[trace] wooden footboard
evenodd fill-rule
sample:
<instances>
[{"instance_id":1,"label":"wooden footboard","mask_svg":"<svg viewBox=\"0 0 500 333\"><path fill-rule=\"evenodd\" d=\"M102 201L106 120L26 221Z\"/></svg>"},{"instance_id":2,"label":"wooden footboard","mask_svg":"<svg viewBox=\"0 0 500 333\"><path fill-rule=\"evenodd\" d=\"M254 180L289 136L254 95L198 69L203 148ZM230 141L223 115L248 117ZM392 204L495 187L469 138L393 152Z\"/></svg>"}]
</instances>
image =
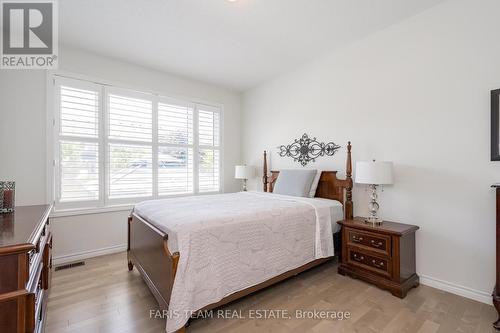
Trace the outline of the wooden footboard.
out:
<instances>
[{"instance_id":1,"label":"wooden footboard","mask_svg":"<svg viewBox=\"0 0 500 333\"><path fill-rule=\"evenodd\" d=\"M168 246L168 235L135 214L131 214L128 220L128 265L130 271L135 266L140 273L162 309L167 311L172 289L179 258L179 252L170 253Z\"/></svg>"}]
</instances>

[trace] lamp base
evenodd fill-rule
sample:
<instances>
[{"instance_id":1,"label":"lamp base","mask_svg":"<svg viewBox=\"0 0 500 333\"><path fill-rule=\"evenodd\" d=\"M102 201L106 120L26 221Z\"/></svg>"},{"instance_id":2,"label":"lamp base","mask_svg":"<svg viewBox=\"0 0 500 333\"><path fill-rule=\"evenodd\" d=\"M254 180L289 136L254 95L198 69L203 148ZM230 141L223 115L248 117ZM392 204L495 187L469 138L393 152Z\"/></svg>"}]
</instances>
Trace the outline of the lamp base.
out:
<instances>
[{"instance_id":1,"label":"lamp base","mask_svg":"<svg viewBox=\"0 0 500 333\"><path fill-rule=\"evenodd\" d=\"M369 186L369 187L371 191L370 200L368 207L370 214L370 216L365 219L365 223L371 224L374 227L382 224L382 219L378 218L377 213L379 208L379 204L377 202L377 184L373 184Z\"/></svg>"},{"instance_id":2,"label":"lamp base","mask_svg":"<svg viewBox=\"0 0 500 333\"><path fill-rule=\"evenodd\" d=\"M366 218L365 218L364 222L373 226L373 227L382 225L383 221L383 220L377 217L371 216Z\"/></svg>"}]
</instances>

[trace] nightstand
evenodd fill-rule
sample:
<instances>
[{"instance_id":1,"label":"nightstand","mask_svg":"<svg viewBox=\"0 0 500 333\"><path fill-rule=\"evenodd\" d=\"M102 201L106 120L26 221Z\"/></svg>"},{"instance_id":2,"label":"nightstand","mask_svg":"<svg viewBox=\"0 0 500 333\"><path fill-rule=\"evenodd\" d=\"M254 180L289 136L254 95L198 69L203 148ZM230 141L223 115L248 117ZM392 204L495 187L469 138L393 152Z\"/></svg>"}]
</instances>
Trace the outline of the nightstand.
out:
<instances>
[{"instance_id":1,"label":"nightstand","mask_svg":"<svg viewBox=\"0 0 500 333\"><path fill-rule=\"evenodd\" d=\"M339 274L346 275L366 281L389 291L394 295L401 298L405 297L409 289L418 286L419 280L415 266L415 232L420 228L417 226L385 221L379 226L373 226L364 222L364 218L356 217L352 219L339 222L342 226L342 255L341 264L338 269Z\"/></svg>"}]
</instances>

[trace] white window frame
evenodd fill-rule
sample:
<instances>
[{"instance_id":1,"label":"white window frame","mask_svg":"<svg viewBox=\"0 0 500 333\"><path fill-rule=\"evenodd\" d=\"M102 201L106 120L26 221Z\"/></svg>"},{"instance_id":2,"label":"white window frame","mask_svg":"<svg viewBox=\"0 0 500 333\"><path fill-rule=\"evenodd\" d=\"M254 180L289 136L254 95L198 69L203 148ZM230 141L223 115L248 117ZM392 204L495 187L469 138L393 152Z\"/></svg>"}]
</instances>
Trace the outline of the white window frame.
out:
<instances>
[{"instance_id":1,"label":"white window frame","mask_svg":"<svg viewBox=\"0 0 500 333\"><path fill-rule=\"evenodd\" d=\"M130 209L134 203L146 200L164 198L215 194L224 192L224 172L223 168L224 154L223 140L224 132L224 105L198 99L179 96L132 87L122 84L71 73L57 71L47 73L47 190L49 201L55 203L54 216L65 216L125 210ZM158 103L165 102L171 102L193 106L193 145L178 145L184 147L190 146L193 150L193 193L160 195L158 189L158 166L153 168L153 195L139 197L119 199L109 199L109 189L107 163L109 162L108 149L109 142L115 142L150 146L149 142L118 140L108 138L109 123L108 100L108 93L115 93L119 95L121 91L125 96L151 100L153 104L153 112L152 165L157 166L159 146L166 147L174 147L176 144L158 144ZM99 199L90 201L68 202L60 202L60 159L58 145L63 136L59 136L60 122L60 97L58 88L60 84L66 84L77 88L88 89L99 92L99 133L97 141L99 145ZM199 149L219 149L219 190L200 193L198 188L199 168L198 170ZM201 105L207 111L219 112L219 147L207 146L198 147L198 109ZM88 142L85 138L76 137L78 141ZM93 143L96 139L89 139Z\"/></svg>"}]
</instances>

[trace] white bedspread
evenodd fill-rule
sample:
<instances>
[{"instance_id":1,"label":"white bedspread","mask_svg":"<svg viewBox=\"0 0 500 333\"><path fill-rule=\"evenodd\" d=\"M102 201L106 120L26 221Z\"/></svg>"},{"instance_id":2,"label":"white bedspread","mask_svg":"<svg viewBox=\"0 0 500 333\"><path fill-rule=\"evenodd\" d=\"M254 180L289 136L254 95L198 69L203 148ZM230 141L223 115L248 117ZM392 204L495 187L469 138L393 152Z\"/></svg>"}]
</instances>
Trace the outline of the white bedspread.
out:
<instances>
[{"instance_id":1,"label":"white bedspread","mask_svg":"<svg viewBox=\"0 0 500 333\"><path fill-rule=\"evenodd\" d=\"M228 194L211 195L148 201L136 205L134 211L169 235L168 245L171 252L179 251L180 257L169 306L169 313L174 315L167 319L166 331L170 333L182 327L189 318L189 313L216 302L233 293L258 284L287 271L297 268L316 259L333 256L333 244L331 218L331 202L327 200L320 200L287 196L258 192L240 192Z\"/></svg>"}]
</instances>

